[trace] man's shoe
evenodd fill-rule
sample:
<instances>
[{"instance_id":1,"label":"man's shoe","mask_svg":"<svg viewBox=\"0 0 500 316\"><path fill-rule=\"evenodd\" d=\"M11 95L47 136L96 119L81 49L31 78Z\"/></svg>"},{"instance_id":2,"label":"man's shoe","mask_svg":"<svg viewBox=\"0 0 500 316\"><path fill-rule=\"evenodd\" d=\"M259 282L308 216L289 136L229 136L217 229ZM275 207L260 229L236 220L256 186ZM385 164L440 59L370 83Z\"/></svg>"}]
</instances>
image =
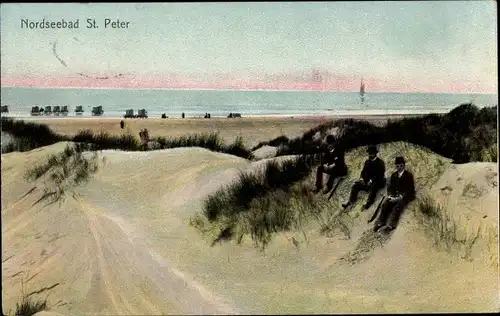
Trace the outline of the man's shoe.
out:
<instances>
[{"instance_id":1,"label":"man's shoe","mask_svg":"<svg viewBox=\"0 0 500 316\"><path fill-rule=\"evenodd\" d=\"M384 233L388 233L393 230L394 230L394 227L390 226L391 225L387 225L385 226L379 230Z\"/></svg>"},{"instance_id":2,"label":"man's shoe","mask_svg":"<svg viewBox=\"0 0 500 316\"><path fill-rule=\"evenodd\" d=\"M344 203L343 202L342 207L345 209L350 206L350 202L346 202L348 203Z\"/></svg>"},{"instance_id":3,"label":"man's shoe","mask_svg":"<svg viewBox=\"0 0 500 316\"><path fill-rule=\"evenodd\" d=\"M370 208L371 204L364 204L363 207L364 210L368 210Z\"/></svg>"},{"instance_id":4,"label":"man's shoe","mask_svg":"<svg viewBox=\"0 0 500 316\"><path fill-rule=\"evenodd\" d=\"M374 232L378 232L379 230L380 229L384 226L382 225L375 225L373 229Z\"/></svg>"}]
</instances>

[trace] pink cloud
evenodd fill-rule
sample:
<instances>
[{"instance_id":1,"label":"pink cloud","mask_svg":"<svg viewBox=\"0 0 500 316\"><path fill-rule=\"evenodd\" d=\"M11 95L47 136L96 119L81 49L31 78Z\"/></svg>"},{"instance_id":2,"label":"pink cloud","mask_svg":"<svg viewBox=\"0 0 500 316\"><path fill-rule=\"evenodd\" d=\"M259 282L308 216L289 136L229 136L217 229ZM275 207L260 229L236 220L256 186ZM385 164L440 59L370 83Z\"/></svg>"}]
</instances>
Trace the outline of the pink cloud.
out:
<instances>
[{"instance_id":1,"label":"pink cloud","mask_svg":"<svg viewBox=\"0 0 500 316\"><path fill-rule=\"evenodd\" d=\"M124 76L120 78L100 79L95 79L78 76L65 77L33 76L18 77L6 76L1 78L1 86L28 87L51 87L58 88L71 87L94 88L149 89L159 88L172 89L228 89L241 90L254 89L287 90L324 91L355 92L359 91L360 78L352 76L338 76L330 75L322 82L310 82L297 80L290 76L282 76L289 79L232 79L228 76L217 76L218 79L200 79L172 75L168 76ZM367 92L421 92L480 93L497 93L497 84L486 85L475 82L461 81L444 82L440 81L428 81L422 80L418 82L410 79L394 80L371 78L364 78Z\"/></svg>"}]
</instances>

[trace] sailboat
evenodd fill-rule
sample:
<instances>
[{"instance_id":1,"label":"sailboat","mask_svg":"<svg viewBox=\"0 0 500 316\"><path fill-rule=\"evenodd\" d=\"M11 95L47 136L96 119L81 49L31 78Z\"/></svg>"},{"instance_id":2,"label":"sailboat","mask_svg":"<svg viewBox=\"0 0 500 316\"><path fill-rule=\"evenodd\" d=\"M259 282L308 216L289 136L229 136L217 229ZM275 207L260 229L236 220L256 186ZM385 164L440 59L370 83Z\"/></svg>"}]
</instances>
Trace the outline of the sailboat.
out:
<instances>
[{"instance_id":1,"label":"sailboat","mask_svg":"<svg viewBox=\"0 0 500 316\"><path fill-rule=\"evenodd\" d=\"M363 78L361 78L360 93L361 101L363 104L364 100L365 88L365 84L363 82Z\"/></svg>"}]
</instances>

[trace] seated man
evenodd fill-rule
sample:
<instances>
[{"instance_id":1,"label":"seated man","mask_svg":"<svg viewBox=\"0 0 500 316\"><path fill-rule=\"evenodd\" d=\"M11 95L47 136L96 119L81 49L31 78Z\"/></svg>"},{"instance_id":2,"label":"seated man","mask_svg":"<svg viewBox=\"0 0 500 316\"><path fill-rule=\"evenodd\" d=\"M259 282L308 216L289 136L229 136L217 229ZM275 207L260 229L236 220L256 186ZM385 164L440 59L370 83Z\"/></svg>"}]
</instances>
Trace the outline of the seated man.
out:
<instances>
[{"instance_id":1,"label":"seated man","mask_svg":"<svg viewBox=\"0 0 500 316\"><path fill-rule=\"evenodd\" d=\"M317 168L316 181L316 188L315 193L321 191L323 184L323 173L329 174L329 178L327 183L327 187L323 193L328 193L333 187L334 178L347 175L347 167L345 163L345 155L344 151L341 146L335 145L335 139L333 135L328 135L326 140L327 144L325 151L325 156L322 160L327 163L322 164Z\"/></svg>"},{"instance_id":2,"label":"seated man","mask_svg":"<svg viewBox=\"0 0 500 316\"><path fill-rule=\"evenodd\" d=\"M376 146L372 145L368 147L368 152L369 158L365 161L363 169L362 168L360 179L354 183L350 194L349 201L341 205L346 208L355 202L359 191L368 191L369 193L367 201L363 209L368 209L374 202L377 192L385 186L385 164L377 155L378 151Z\"/></svg>"},{"instance_id":3,"label":"seated man","mask_svg":"<svg viewBox=\"0 0 500 316\"><path fill-rule=\"evenodd\" d=\"M414 177L409 171L405 170L405 161L403 157L396 157L395 161L396 167L396 171L391 175L389 184L387 190L388 194L386 199L382 206L381 213L376 222L374 229L375 232L380 230L384 232L389 232L395 228L400 215L407 204L415 199L415 192Z\"/></svg>"}]
</instances>

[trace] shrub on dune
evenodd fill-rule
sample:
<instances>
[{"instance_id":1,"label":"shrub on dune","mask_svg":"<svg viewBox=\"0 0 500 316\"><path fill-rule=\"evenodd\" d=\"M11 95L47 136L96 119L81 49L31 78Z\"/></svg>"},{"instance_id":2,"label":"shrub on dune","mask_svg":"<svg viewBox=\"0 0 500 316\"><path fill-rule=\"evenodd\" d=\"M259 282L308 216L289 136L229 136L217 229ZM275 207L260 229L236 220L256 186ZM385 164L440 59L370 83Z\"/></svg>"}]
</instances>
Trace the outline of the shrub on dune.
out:
<instances>
[{"instance_id":1,"label":"shrub on dune","mask_svg":"<svg viewBox=\"0 0 500 316\"><path fill-rule=\"evenodd\" d=\"M69 137L57 134L50 129L47 125L31 122L25 122L21 120L17 120L7 117L1 117L1 130L8 133L13 136L14 140L1 151L4 153L15 151L21 151L19 152L29 151L41 147L51 145L60 141L69 140Z\"/></svg>"},{"instance_id":2,"label":"shrub on dune","mask_svg":"<svg viewBox=\"0 0 500 316\"><path fill-rule=\"evenodd\" d=\"M45 300L34 300L28 297L29 298L23 298L23 299L20 304L16 302L16 307L15 316L30 316L34 315L39 312L43 311L47 309L47 301Z\"/></svg>"},{"instance_id":3,"label":"shrub on dune","mask_svg":"<svg viewBox=\"0 0 500 316\"><path fill-rule=\"evenodd\" d=\"M28 151L41 147L50 145L64 140L88 144L88 150L99 150L112 149L128 151L132 151L145 150L140 145L138 139L129 133L128 134L112 135L104 131L95 132L88 129L78 131L76 135L72 137L57 134L50 129L47 125L22 121L9 118L2 117L2 131L9 133L14 137L13 141L2 148L2 153L6 153L14 151ZM183 147L200 147L241 157L247 159L252 159L251 153L244 145L242 137L237 137L235 141L231 144L227 145L222 141L217 133L205 133L188 135L175 138L168 138L160 136L151 138L151 141L156 142L156 145L145 149L150 150Z\"/></svg>"}]
</instances>

